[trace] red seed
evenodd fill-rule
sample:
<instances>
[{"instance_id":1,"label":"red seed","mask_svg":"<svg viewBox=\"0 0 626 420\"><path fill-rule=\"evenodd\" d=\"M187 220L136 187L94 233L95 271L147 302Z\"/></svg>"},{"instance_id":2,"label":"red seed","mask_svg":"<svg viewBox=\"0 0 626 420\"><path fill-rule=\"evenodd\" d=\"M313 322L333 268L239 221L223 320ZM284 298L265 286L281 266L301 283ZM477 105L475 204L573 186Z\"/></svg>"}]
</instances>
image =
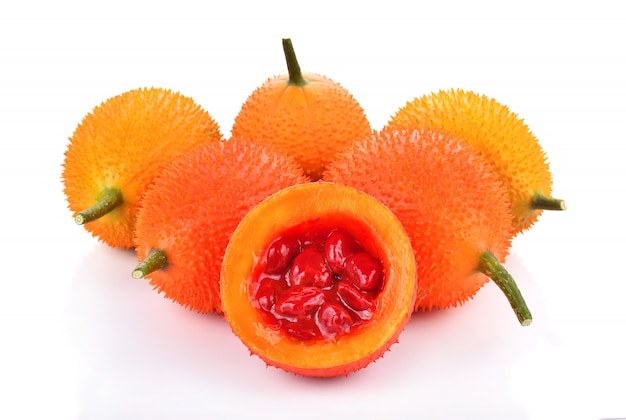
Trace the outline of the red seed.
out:
<instances>
[{"instance_id":1,"label":"red seed","mask_svg":"<svg viewBox=\"0 0 626 420\"><path fill-rule=\"evenodd\" d=\"M276 281L270 278L264 278L260 283L258 289L256 293L255 298L260 308L265 311L270 312L272 308L276 302L276 297L275 293L276 289Z\"/></svg>"},{"instance_id":2,"label":"red seed","mask_svg":"<svg viewBox=\"0 0 626 420\"><path fill-rule=\"evenodd\" d=\"M324 292L317 287L303 286L295 286L284 291L278 298L276 302L275 309L277 313L291 318L302 319L316 311L324 303L325 299Z\"/></svg>"},{"instance_id":3,"label":"red seed","mask_svg":"<svg viewBox=\"0 0 626 420\"><path fill-rule=\"evenodd\" d=\"M349 282L342 279L337 286L337 293L345 305L357 312L366 311L371 311L373 308L373 302L364 295Z\"/></svg>"},{"instance_id":4,"label":"red seed","mask_svg":"<svg viewBox=\"0 0 626 420\"><path fill-rule=\"evenodd\" d=\"M382 266L379 260L378 260L366 252L360 252L348 258L346 262L346 278L350 280L359 290L366 291L378 290L382 282Z\"/></svg>"},{"instance_id":5,"label":"red seed","mask_svg":"<svg viewBox=\"0 0 626 420\"><path fill-rule=\"evenodd\" d=\"M314 249L308 248L296 256L293 261L289 278L289 283L293 286L314 286L320 288L326 288L332 286L334 280L332 272L326 263L322 254Z\"/></svg>"},{"instance_id":6,"label":"red seed","mask_svg":"<svg viewBox=\"0 0 626 420\"><path fill-rule=\"evenodd\" d=\"M282 237L272 242L268 248L266 255L266 263L265 272L269 274L280 274L286 272L294 258L300 253L301 249L300 243L296 238Z\"/></svg>"},{"instance_id":7,"label":"red seed","mask_svg":"<svg viewBox=\"0 0 626 420\"><path fill-rule=\"evenodd\" d=\"M357 242L349 235L343 231L339 230L334 230L329 236L326 241L324 246L325 256L327 263L333 272L337 274L342 274L345 268L346 259L357 252L361 251L361 249Z\"/></svg>"},{"instance_id":8,"label":"red seed","mask_svg":"<svg viewBox=\"0 0 626 420\"><path fill-rule=\"evenodd\" d=\"M345 308L337 304L332 303L328 303L323 306L320 309L317 316L317 325L323 337L327 339L333 339L338 335L349 333L353 322L351 317Z\"/></svg>"}]
</instances>

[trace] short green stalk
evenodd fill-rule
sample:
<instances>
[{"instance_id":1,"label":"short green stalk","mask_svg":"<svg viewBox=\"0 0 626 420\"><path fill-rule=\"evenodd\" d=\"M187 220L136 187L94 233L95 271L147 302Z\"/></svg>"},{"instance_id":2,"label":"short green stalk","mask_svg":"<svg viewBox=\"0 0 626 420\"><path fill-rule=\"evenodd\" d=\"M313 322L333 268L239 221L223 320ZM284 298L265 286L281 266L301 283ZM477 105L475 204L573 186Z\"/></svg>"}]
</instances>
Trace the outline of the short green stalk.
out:
<instances>
[{"instance_id":1,"label":"short green stalk","mask_svg":"<svg viewBox=\"0 0 626 420\"><path fill-rule=\"evenodd\" d=\"M531 202L531 208L535 210L554 210L559 211L566 210L567 206L564 200L554 198L545 196L540 193L536 193L533 198Z\"/></svg>"},{"instance_id":2,"label":"short green stalk","mask_svg":"<svg viewBox=\"0 0 626 420\"><path fill-rule=\"evenodd\" d=\"M115 188L106 188L101 194L96 203L91 207L80 212L75 215L74 220L79 226L96 220L109 213L123 204L124 200L121 191Z\"/></svg>"},{"instance_id":3,"label":"short green stalk","mask_svg":"<svg viewBox=\"0 0 626 420\"><path fill-rule=\"evenodd\" d=\"M164 251L157 249L152 249L148 254L135 268L132 273L132 277L136 279L144 278L144 277L153 272L166 267L168 263L166 255Z\"/></svg>"},{"instance_id":4,"label":"short green stalk","mask_svg":"<svg viewBox=\"0 0 626 420\"><path fill-rule=\"evenodd\" d=\"M520 291L518 288L514 279L496 258L491 251L486 251L481 254L478 271L489 277L502 291L508 300L519 321L522 326L527 326L531 324L532 320L532 316Z\"/></svg>"},{"instance_id":5,"label":"short green stalk","mask_svg":"<svg viewBox=\"0 0 626 420\"><path fill-rule=\"evenodd\" d=\"M291 40L288 38L282 39L283 48L288 69L289 77L288 84L302 87L309 83L303 76L298 62L295 53Z\"/></svg>"}]
</instances>

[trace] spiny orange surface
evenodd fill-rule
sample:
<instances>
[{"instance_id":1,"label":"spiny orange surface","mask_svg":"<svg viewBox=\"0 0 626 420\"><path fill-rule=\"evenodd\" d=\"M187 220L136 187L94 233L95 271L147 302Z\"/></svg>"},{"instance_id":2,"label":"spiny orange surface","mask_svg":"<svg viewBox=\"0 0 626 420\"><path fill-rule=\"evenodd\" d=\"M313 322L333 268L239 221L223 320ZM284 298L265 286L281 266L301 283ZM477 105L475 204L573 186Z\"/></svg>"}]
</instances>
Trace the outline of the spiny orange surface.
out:
<instances>
[{"instance_id":1,"label":"spiny orange surface","mask_svg":"<svg viewBox=\"0 0 626 420\"><path fill-rule=\"evenodd\" d=\"M142 207L138 213L135 238L136 250L140 261L146 257L151 249L164 250L168 262L165 267L146 276L157 291L183 306L201 313L222 312L219 289L219 283L222 259L230 237L239 223L251 208L272 194L288 186L308 182L301 169L292 159L264 145L239 139L233 138L227 141L203 144L164 168L161 174L146 192Z\"/></svg>"},{"instance_id":2,"label":"spiny orange surface","mask_svg":"<svg viewBox=\"0 0 626 420\"><path fill-rule=\"evenodd\" d=\"M193 147L205 142L221 140L222 136L216 123L211 116L190 98L167 89L155 88L140 88L123 93L109 99L93 109L80 123L71 137L65 155L62 176L69 209L76 213L93 206L107 189L121 190L124 204L97 220L88 223L83 226L103 242L116 247L130 248L133 244L133 230L140 201L147 187L160 172L163 166Z\"/></svg>"},{"instance_id":3,"label":"spiny orange surface","mask_svg":"<svg viewBox=\"0 0 626 420\"><path fill-rule=\"evenodd\" d=\"M386 127L412 127L445 131L473 145L496 169L503 183L507 186L512 206L514 233L518 233L530 227L537 219L541 212L530 207L536 192L548 197L552 191L552 177L545 154L537 139L523 120L506 106L487 96L459 89L443 90L417 98L401 107L389 121Z\"/></svg>"},{"instance_id":4,"label":"spiny orange surface","mask_svg":"<svg viewBox=\"0 0 626 420\"><path fill-rule=\"evenodd\" d=\"M388 206L405 227L415 251L418 274L418 296L415 309L429 310L433 308L443 309L461 304L476 293L489 279L477 271L480 255L488 249L501 261L507 256L511 241L511 217L506 191L489 164L471 147L444 133L425 130L396 130L388 129L360 142L347 152L341 154L324 175L324 180L351 186L375 197Z\"/></svg>"},{"instance_id":5,"label":"spiny orange surface","mask_svg":"<svg viewBox=\"0 0 626 420\"><path fill-rule=\"evenodd\" d=\"M324 76L310 73L302 73L307 83L303 86L289 83L289 75L277 76L268 80L248 97L235 119L232 129L232 136L252 139L261 143L270 145L295 158L312 180L320 179L327 165L334 160L336 154L357 141L372 134L371 127L363 109L356 100L343 86Z\"/></svg>"}]
</instances>

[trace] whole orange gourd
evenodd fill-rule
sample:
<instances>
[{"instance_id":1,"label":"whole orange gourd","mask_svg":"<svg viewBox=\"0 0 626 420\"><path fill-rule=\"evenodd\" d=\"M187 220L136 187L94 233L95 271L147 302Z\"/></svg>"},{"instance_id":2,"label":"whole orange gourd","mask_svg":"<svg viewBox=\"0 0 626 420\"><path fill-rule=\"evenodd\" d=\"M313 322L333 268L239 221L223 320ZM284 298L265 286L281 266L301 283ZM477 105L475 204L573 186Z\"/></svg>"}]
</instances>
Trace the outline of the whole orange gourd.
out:
<instances>
[{"instance_id":1,"label":"whole orange gourd","mask_svg":"<svg viewBox=\"0 0 626 420\"><path fill-rule=\"evenodd\" d=\"M508 254L512 237L511 214L506 190L491 166L473 147L448 134L430 130L408 129L388 129L360 142L339 157L328 169L324 176L325 180L351 186L375 197L389 207L403 224L414 247L418 273L418 294L415 309L430 310L434 308L444 309L462 304L476 293L491 278L504 292L522 325L529 325L532 319L526 304L513 279L500 263Z\"/></svg>"},{"instance_id":2,"label":"whole orange gourd","mask_svg":"<svg viewBox=\"0 0 626 420\"><path fill-rule=\"evenodd\" d=\"M385 128L416 128L443 131L473 146L495 169L507 189L513 217L512 223L515 235L530 228L537 220L543 210L564 210L566 206L564 200L551 197L553 182L546 155L538 140L521 118L506 106L492 98L469 91L454 89L441 91L420 97L408 102L395 113Z\"/></svg>"},{"instance_id":3,"label":"whole orange gourd","mask_svg":"<svg viewBox=\"0 0 626 420\"><path fill-rule=\"evenodd\" d=\"M167 89L155 88L142 88L128 91L107 100L88 113L75 130L65 153L62 175L64 190L70 210L74 213L75 221L103 242L114 247L129 248L133 247L133 233L137 214L143 194L164 166L187 151L202 143L221 141L222 137L218 125L209 114L190 98Z\"/></svg>"},{"instance_id":4,"label":"whole orange gourd","mask_svg":"<svg viewBox=\"0 0 626 420\"><path fill-rule=\"evenodd\" d=\"M270 195L288 186L309 181L303 174L300 167L290 158L266 146L241 139L231 138L230 140L203 144L191 150L166 166L145 193L137 218L134 240L139 263L131 275L135 278L146 277L158 292L162 292L166 297L189 309L202 313L222 312L219 294L219 281L222 258L230 237L240 221L252 207Z\"/></svg>"},{"instance_id":5,"label":"whole orange gourd","mask_svg":"<svg viewBox=\"0 0 626 420\"><path fill-rule=\"evenodd\" d=\"M352 95L341 85L322 75L310 73L302 73L294 52L291 40L283 38L283 43L289 74L270 78L247 98L235 119L232 129L233 137L250 139L273 147L294 158L312 180L320 179L326 166L333 161L337 153L345 149L353 143L371 134L371 127L363 109Z\"/></svg>"}]
</instances>

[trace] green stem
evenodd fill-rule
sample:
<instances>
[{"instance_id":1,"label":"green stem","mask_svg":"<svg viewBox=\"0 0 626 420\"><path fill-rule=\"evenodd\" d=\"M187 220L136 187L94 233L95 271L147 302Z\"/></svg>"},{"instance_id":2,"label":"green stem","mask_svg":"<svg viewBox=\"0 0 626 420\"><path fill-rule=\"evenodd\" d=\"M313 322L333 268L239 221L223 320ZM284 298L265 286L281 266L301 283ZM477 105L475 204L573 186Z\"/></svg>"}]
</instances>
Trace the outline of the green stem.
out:
<instances>
[{"instance_id":1,"label":"green stem","mask_svg":"<svg viewBox=\"0 0 626 420\"><path fill-rule=\"evenodd\" d=\"M481 254L478 271L486 275L500 288L507 298L519 321L522 326L527 326L531 324L532 320L532 316L520 291L518 288L514 279L496 258L491 251L486 251Z\"/></svg>"},{"instance_id":2,"label":"green stem","mask_svg":"<svg viewBox=\"0 0 626 420\"><path fill-rule=\"evenodd\" d=\"M533 198L531 202L531 208L537 210L555 210L559 211L562 210L566 210L567 206L564 200L554 198L545 196L540 193L536 193Z\"/></svg>"},{"instance_id":3,"label":"green stem","mask_svg":"<svg viewBox=\"0 0 626 420\"><path fill-rule=\"evenodd\" d=\"M96 204L91 207L80 212L75 215L74 219L77 224L80 225L94 221L107 214L123 204L124 200L121 192L119 189L111 188L106 188L101 194Z\"/></svg>"},{"instance_id":4,"label":"green stem","mask_svg":"<svg viewBox=\"0 0 626 420\"><path fill-rule=\"evenodd\" d=\"M156 249L152 249L148 254L135 268L132 273L132 277L136 279L142 278L153 272L164 268L168 264L166 255L163 250Z\"/></svg>"},{"instance_id":5,"label":"green stem","mask_svg":"<svg viewBox=\"0 0 626 420\"><path fill-rule=\"evenodd\" d=\"M298 62L295 53L291 40L291 39L285 37L282 41L284 53L288 69L289 77L288 84L291 85L301 86L300 87L304 86L309 83L303 76Z\"/></svg>"}]
</instances>

